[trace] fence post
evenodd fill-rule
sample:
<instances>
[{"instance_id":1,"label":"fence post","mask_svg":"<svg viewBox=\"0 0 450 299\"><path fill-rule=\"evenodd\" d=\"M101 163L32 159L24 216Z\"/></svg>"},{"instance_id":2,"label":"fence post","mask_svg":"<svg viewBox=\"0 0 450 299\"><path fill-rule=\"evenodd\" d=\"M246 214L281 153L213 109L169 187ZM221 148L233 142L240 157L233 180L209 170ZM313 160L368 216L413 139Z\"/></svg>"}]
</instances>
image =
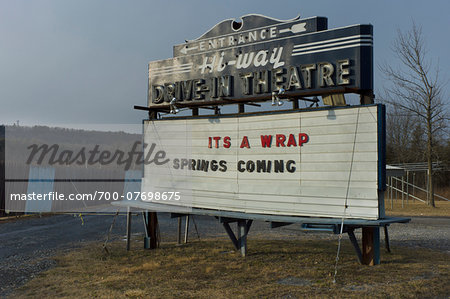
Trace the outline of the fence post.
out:
<instances>
[{"instance_id":1,"label":"fence post","mask_svg":"<svg viewBox=\"0 0 450 299\"><path fill-rule=\"evenodd\" d=\"M398 200L398 189L399 191L398 186L398 179L399 178L395 177L395 183L396 181L395 186L395 199Z\"/></svg>"},{"instance_id":2,"label":"fence post","mask_svg":"<svg viewBox=\"0 0 450 299\"><path fill-rule=\"evenodd\" d=\"M390 180L390 194L391 206L392 211L393 209L393 180L391 175Z\"/></svg>"},{"instance_id":3,"label":"fence post","mask_svg":"<svg viewBox=\"0 0 450 299\"><path fill-rule=\"evenodd\" d=\"M404 208L404 176L402 176L401 179L401 192L402 208Z\"/></svg>"},{"instance_id":4,"label":"fence post","mask_svg":"<svg viewBox=\"0 0 450 299\"><path fill-rule=\"evenodd\" d=\"M409 171L407 171L406 174L407 175L406 178L406 193L407 197L406 198L407 202L407 206L409 202Z\"/></svg>"}]
</instances>

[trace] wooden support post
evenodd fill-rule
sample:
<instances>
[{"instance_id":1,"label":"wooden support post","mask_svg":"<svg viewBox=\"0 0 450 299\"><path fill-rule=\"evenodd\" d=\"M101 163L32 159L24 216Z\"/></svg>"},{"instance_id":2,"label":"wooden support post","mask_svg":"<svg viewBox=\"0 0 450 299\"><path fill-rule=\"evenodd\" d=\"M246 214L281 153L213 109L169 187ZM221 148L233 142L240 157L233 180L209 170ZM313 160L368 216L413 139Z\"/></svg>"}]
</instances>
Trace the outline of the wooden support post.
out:
<instances>
[{"instance_id":1,"label":"wooden support post","mask_svg":"<svg viewBox=\"0 0 450 299\"><path fill-rule=\"evenodd\" d=\"M177 244L180 245L181 243L181 231L182 221L181 217L178 217L178 221L177 234Z\"/></svg>"},{"instance_id":2,"label":"wooden support post","mask_svg":"<svg viewBox=\"0 0 450 299\"><path fill-rule=\"evenodd\" d=\"M299 109L299 100L295 99L293 99L292 102L292 108L295 109Z\"/></svg>"},{"instance_id":3,"label":"wooden support post","mask_svg":"<svg viewBox=\"0 0 450 299\"><path fill-rule=\"evenodd\" d=\"M199 114L199 108L192 108L192 116L198 116Z\"/></svg>"},{"instance_id":4,"label":"wooden support post","mask_svg":"<svg viewBox=\"0 0 450 299\"><path fill-rule=\"evenodd\" d=\"M245 111L245 105L243 104L238 104L239 109L238 112L239 113L244 113Z\"/></svg>"},{"instance_id":5,"label":"wooden support post","mask_svg":"<svg viewBox=\"0 0 450 299\"><path fill-rule=\"evenodd\" d=\"M149 234L150 240L150 249L155 249L158 247L157 232L158 226L157 213L155 212L147 212L147 221L148 221L147 225L147 230Z\"/></svg>"},{"instance_id":6,"label":"wooden support post","mask_svg":"<svg viewBox=\"0 0 450 299\"><path fill-rule=\"evenodd\" d=\"M369 265L371 266L380 264L380 242L379 227L362 227L362 263L365 265Z\"/></svg>"},{"instance_id":7,"label":"wooden support post","mask_svg":"<svg viewBox=\"0 0 450 299\"><path fill-rule=\"evenodd\" d=\"M186 216L185 230L184 243L187 243L188 241L189 224L189 215Z\"/></svg>"},{"instance_id":8,"label":"wooden support post","mask_svg":"<svg viewBox=\"0 0 450 299\"><path fill-rule=\"evenodd\" d=\"M131 236L131 224L132 216L130 207L127 207L127 217L126 240L126 248L128 252L130 250Z\"/></svg>"}]
</instances>

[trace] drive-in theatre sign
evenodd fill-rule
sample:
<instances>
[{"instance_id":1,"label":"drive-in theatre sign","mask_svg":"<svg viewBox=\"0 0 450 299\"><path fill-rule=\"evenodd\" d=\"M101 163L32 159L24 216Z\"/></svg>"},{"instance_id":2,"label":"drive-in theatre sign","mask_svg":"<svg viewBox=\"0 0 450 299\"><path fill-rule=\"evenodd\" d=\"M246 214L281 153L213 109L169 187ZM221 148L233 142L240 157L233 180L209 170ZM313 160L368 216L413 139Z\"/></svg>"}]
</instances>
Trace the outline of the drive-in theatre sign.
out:
<instances>
[{"instance_id":1,"label":"drive-in theatre sign","mask_svg":"<svg viewBox=\"0 0 450 299\"><path fill-rule=\"evenodd\" d=\"M317 108L243 114L182 117L177 116L161 119L151 119L145 122L144 137L149 149L162 149L167 154L159 160L165 163L145 165L142 190L181 192L180 201L170 203L194 208L259 214L354 218L377 219L383 216L380 193L384 188L384 107L377 105ZM242 17L241 24L229 19L221 22L199 38L174 47L174 58L149 63L148 107L150 111L168 111L186 107L193 108L263 101L271 98L297 100L308 96L350 93L366 94L372 92L372 25L356 25L327 30L327 18L319 17L280 21L256 15Z\"/></svg>"},{"instance_id":2,"label":"drive-in theatre sign","mask_svg":"<svg viewBox=\"0 0 450 299\"><path fill-rule=\"evenodd\" d=\"M257 15L244 16L242 23L237 23L232 20L226 20L218 24L199 38L174 47L174 58L149 63L149 77L148 106L153 107L166 107L174 99L180 105L228 104L233 101L266 99L270 98L272 92L283 92L285 97L351 92L361 93L372 90L372 65L372 25L357 25L327 30L327 18L317 17L283 22Z\"/></svg>"}]
</instances>

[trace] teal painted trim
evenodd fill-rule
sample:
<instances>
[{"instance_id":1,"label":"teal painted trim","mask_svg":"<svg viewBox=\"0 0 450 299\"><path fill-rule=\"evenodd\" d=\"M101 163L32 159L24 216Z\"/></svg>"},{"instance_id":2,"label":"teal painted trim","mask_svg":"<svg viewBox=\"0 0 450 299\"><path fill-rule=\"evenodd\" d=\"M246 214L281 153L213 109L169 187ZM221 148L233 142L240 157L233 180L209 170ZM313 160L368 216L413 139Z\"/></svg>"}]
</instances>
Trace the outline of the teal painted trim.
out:
<instances>
[{"instance_id":1,"label":"teal painted trim","mask_svg":"<svg viewBox=\"0 0 450 299\"><path fill-rule=\"evenodd\" d=\"M377 105L378 123L378 190L382 191L386 191L386 109L385 105L379 104Z\"/></svg>"}]
</instances>

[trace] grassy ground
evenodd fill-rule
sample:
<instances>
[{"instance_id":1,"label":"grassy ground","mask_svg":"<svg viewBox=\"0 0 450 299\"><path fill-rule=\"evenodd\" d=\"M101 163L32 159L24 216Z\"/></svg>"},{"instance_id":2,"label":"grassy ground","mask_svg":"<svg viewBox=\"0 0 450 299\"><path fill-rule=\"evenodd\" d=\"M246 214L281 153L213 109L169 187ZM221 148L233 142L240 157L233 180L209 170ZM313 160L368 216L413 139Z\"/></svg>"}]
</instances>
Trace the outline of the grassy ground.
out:
<instances>
[{"instance_id":1,"label":"grassy ground","mask_svg":"<svg viewBox=\"0 0 450 299\"><path fill-rule=\"evenodd\" d=\"M408 203L405 199L403 202L403 208L401 198L393 201L393 208L391 208L391 200L385 200L385 211L387 215L394 216L443 216L450 217L450 201L435 201L436 208L431 207L422 202L409 200Z\"/></svg>"},{"instance_id":2,"label":"grassy ground","mask_svg":"<svg viewBox=\"0 0 450 299\"><path fill-rule=\"evenodd\" d=\"M117 242L109 245L109 256L104 252L99 244L94 244L58 257L57 262L58 266L40 275L15 292L11 297L69 297L90 298L94 297L109 298L252 298L259 297L292 298L315 297L370 297L387 298L448 297L450 293L450 260L448 254L423 249L393 248L393 254L382 253L382 265L371 267L357 264L353 250L348 240L344 239L338 267L337 283L333 283L334 264L337 246L335 242L325 240L287 241L249 240L249 255L242 259L237 252L233 251L230 241L223 239L211 239L194 242L184 246L177 246L172 243L163 243L161 249L153 250L145 250L141 248L143 242L134 242L131 252L126 252L124 242Z\"/></svg>"}]
</instances>

